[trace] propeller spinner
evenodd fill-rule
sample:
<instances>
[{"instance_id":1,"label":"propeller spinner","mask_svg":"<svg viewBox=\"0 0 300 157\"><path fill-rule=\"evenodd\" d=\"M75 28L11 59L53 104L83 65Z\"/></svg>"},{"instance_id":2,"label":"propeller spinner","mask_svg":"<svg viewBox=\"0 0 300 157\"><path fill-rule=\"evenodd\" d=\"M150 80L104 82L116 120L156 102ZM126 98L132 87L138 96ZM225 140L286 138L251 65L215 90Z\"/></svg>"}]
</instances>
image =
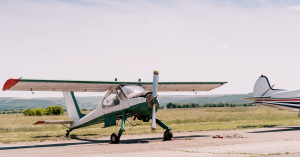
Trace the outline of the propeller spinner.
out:
<instances>
[{"instance_id":1,"label":"propeller spinner","mask_svg":"<svg viewBox=\"0 0 300 157\"><path fill-rule=\"evenodd\" d=\"M157 98L158 82L159 76L158 74L159 72L155 70L154 72L153 79L152 94L154 98L152 99L153 103L152 101L153 105L152 110L152 129L150 130L155 131L156 129L156 117L155 108L157 103L157 99L155 98Z\"/></svg>"}]
</instances>

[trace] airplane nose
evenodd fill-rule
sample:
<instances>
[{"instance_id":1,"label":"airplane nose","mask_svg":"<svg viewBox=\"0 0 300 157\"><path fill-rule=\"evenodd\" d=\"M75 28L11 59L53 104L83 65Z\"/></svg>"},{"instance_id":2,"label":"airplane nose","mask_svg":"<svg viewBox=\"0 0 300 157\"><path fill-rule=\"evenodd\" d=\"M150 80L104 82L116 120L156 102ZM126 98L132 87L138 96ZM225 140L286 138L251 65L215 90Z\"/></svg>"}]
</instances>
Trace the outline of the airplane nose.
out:
<instances>
[{"instance_id":1,"label":"airplane nose","mask_svg":"<svg viewBox=\"0 0 300 157\"><path fill-rule=\"evenodd\" d=\"M154 105L152 103L147 104L147 100L146 98L146 102L143 102L136 105L131 106L130 108L134 113L144 116L151 116L152 114L152 107L150 107ZM157 113L158 110L159 102L157 98L155 100L156 103L157 101L155 109Z\"/></svg>"},{"instance_id":2,"label":"airplane nose","mask_svg":"<svg viewBox=\"0 0 300 157\"><path fill-rule=\"evenodd\" d=\"M153 108L153 103L154 101L156 105L155 106L156 109L158 105L158 98L153 96L152 94L148 94L146 97L146 102L148 107L151 109Z\"/></svg>"}]
</instances>

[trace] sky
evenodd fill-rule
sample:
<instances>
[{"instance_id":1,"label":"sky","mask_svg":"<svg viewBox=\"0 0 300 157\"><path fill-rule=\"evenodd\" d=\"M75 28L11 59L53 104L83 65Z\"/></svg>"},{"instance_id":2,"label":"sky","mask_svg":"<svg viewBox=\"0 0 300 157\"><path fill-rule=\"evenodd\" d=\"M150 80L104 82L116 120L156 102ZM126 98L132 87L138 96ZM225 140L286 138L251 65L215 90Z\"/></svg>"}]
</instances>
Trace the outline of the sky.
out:
<instances>
[{"instance_id":1,"label":"sky","mask_svg":"<svg viewBox=\"0 0 300 157\"><path fill-rule=\"evenodd\" d=\"M268 77L271 84L275 84L275 88L292 90L300 88L300 73L298 73L300 53L300 1L293 0L154 0L31 0L0 0L0 84L4 85L5 81L10 78L24 78L43 79L112 81L116 78L120 81L138 81L139 77L143 81L152 82L153 69L160 72L159 81L174 81L178 82L193 81L197 82L228 81L226 85L208 92L198 92L197 95L208 94L240 94L251 93L256 79L262 74ZM62 92L35 92L34 96L31 92L0 91L0 97L62 97ZM103 93L77 93L81 96L88 96L103 95ZM159 95L180 94L195 94L190 92L188 93L159 93Z\"/></svg>"}]
</instances>

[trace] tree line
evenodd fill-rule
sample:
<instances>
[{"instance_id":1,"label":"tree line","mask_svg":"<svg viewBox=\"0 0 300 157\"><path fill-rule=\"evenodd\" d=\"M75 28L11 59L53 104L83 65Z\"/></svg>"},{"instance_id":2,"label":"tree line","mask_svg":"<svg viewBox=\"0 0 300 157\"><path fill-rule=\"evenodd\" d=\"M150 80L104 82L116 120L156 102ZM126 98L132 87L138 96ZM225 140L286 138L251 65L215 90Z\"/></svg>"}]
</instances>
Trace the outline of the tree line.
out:
<instances>
[{"instance_id":1,"label":"tree line","mask_svg":"<svg viewBox=\"0 0 300 157\"><path fill-rule=\"evenodd\" d=\"M0 114L12 114L23 113L23 109L11 109L13 110L8 110L0 111Z\"/></svg>"},{"instance_id":2,"label":"tree line","mask_svg":"<svg viewBox=\"0 0 300 157\"><path fill-rule=\"evenodd\" d=\"M64 114L64 110L61 106L57 105L58 106L49 106L44 109L40 107L40 108L31 109L31 108L26 109L23 111L23 115L26 116L33 116L50 115L62 115Z\"/></svg>"},{"instance_id":3,"label":"tree line","mask_svg":"<svg viewBox=\"0 0 300 157\"><path fill-rule=\"evenodd\" d=\"M223 102L215 103L207 103L203 105L196 103L186 103L188 104L174 103L170 102L166 104L168 109L175 108L190 108L207 107L229 107L246 106L255 106L255 105L248 103L240 103L242 104L234 103L221 103Z\"/></svg>"}]
</instances>

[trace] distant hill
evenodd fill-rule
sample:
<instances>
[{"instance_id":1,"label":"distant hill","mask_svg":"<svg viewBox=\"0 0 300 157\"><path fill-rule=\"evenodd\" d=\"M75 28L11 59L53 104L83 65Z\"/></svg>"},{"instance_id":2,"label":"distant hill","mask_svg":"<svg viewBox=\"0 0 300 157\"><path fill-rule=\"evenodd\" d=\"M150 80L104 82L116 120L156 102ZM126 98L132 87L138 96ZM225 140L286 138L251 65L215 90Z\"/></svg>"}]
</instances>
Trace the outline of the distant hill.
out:
<instances>
[{"instance_id":1,"label":"distant hill","mask_svg":"<svg viewBox=\"0 0 300 157\"><path fill-rule=\"evenodd\" d=\"M32 99L24 98L0 98L0 110L22 109L25 109L29 107L32 108L42 107L44 108L48 106L59 105L60 105L64 108L66 108L65 105L63 98L57 98L53 97L55 98L30 98ZM95 108L97 107L102 98L102 97L98 96L100 97L76 97L78 103L80 108L86 108L90 109Z\"/></svg>"},{"instance_id":2,"label":"distant hill","mask_svg":"<svg viewBox=\"0 0 300 157\"><path fill-rule=\"evenodd\" d=\"M187 96L183 97L180 99L172 98L176 101L173 103L179 103L183 104L188 103L198 103L202 105L203 105L206 103L216 103L220 102L227 103L249 103L249 101L243 101L243 98L246 97L250 97L253 95L251 94L233 94L231 95L221 95L213 96L215 95L209 96ZM172 100L171 102L173 102Z\"/></svg>"},{"instance_id":3,"label":"distant hill","mask_svg":"<svg viewBox=\"0 0 300 157\"><path fill-rule=\"evenodd\" d=\"M206 103L216 103L220 102L227 103L248 103L250 102L242 101L243 97L249 97L252 95L250 94L233 94L231 95L208 95L210 96L204 95L176 95L178 96L172 95L160 95L159 98L160 105L165 106L166 106L168 102L179 103L185 104L186 103L198 103L202 105ZM15 98L3 97L5 98L0 98L0 110L24 109L25 109L29 107L32 108L42 107L44 108L47 106L60 105L64 108L66 108L65 105L63 98L34 98L30 99L26 98ZM103 97L101 96L97 96L99 97L76 97L77 100L80 108L84 108L91 109L96 108Z\"/></svg>"},{"instance_id":4,"label":"distant hill","mask_svg":"<svg viewBox=\"0 0 300 157\"><path fill-rule=\"evenodd\" d=\"M61 105L63 103L61 98L61 100L60 100L57 98L48 98L48 100L42 99L31 99L13 98L0 98L0 110L4 110L19 109L24 109L29 107L32 108L41 107L45 108L47 106L57 105Z\"/></svg>"}]
</instances>

